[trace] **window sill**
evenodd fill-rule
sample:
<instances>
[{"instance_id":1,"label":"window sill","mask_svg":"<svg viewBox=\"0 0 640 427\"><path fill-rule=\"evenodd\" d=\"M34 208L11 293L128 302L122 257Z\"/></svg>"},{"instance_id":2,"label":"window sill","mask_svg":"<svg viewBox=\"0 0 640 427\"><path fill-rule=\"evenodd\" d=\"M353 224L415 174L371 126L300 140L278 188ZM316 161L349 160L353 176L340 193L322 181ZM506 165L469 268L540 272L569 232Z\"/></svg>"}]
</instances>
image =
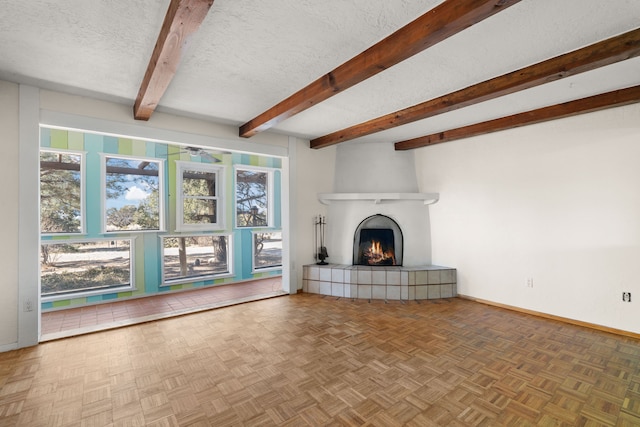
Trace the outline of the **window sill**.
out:
<instances>
[{"instance_id":1,"label":"window sill","mask_svg":"<svg viewBox=\"0 0 640 427\"><path fill-rule=\"evenodd\" d=\"M192 277L188 277L180 279L176 279L168 281L163 281L160 285L160 287L167 288L175 285L179 285L193 283L198 283L208 281L214 281L214 280L227 278L235 276L233 272L229 273L224 273L217 275L212 275Z\"/></svg>"},{"instance_id":2,"label":"window sill","mask_svg":"<svg viewBox=\"0 0 640 427\"><path fill-rule=\"evenodd\" d=\"M44 295L40 298L42 303L83 298L100 295L111 294L126 292L135 292L137 288L130 286L117 286L119 287L114 287L97 290L91 290L74 292L64 293L53 295Z\"/></svg>"},{"instance_id":3,"label":"window sill","mask_svg":"<svg viewBox=\"0 0 640 427\"><path fill-rule=\"evenodd\" d=\"M263 272L267 272L276 271L282 270L282 265L277 265L279 266L267 267L255 269L252 269L251 274L258 274Z\"/></svg>"}]
</instances>

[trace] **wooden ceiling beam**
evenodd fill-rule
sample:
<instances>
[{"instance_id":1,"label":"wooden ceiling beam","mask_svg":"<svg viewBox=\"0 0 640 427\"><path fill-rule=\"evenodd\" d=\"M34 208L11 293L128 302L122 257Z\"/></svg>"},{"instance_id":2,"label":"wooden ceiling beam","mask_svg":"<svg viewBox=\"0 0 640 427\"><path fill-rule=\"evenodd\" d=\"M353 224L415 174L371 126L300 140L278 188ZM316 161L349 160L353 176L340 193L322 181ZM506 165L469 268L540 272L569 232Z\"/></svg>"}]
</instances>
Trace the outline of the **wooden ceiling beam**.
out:
<instances>
[{"instance_id":1,"label":"wooden ceiling beam","mask_svg":"<svg viewBox=\"0 0 640 427\"><path fill-rule=\"evenodd\" d=\"M344 129L312 140L310 144L311 148L322 148L431 117L530 88L635 57L640 55L640 28L623 34L515 71L424 102Z\"/></svg>"},{"instance_id":2,"label":"wooden ceiling beam","mask_svg":"<svg viewBox=\"0 0 640 427\"><path fill-rule=\"evenodd\" d=\"M537 109L492 120L453 129L395 143L395 150L408 150L480 135L548 121L630 104L640 102L640 86L632 87L563 103Z\"/></svg>"},{"instance_id":3,"label":"wooden ceiling beam","mask_svg":"<svg viewBox=\"0 0 640 427\"><path fill-rule=\"evenodd\" d=\"M214 0L171 0L162 26L133 108L135 120L148 120L151 116L174 76L192 35L197 31L208 12Z\"/></svg>"},{"instance_id":4,"label":"wooden ceiling beam","mask_svg":"<svg viewBox=\"0 0 640 427\"><path fill-rule=\"evenodd\" d=\"M241 126L239 130L239 136L247 138L266 130L289 118L373 76L471 26L507 8L521 0L448 0L433 9L358 55L329 72L302 89Z\"/></svg>"}]
</instances>

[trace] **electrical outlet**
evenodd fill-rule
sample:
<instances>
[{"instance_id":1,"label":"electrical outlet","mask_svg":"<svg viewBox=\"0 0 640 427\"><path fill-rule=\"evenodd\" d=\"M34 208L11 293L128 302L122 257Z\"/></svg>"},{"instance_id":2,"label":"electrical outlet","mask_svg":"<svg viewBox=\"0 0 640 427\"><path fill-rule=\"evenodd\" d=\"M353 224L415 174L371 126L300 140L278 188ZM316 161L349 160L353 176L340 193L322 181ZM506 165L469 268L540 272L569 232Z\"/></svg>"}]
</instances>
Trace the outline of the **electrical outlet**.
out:
<instances>
[{"instance_id":1,"label":"electrical outlet","mask_svg":"<svg viewBox=\"0 0 640 427\"><path fill-rule=\"evenodd\" d=\"M26 298L24 301L24 312L29 312L33 311L33 303L31 299L30 298Z\"/></svg>"},{"instance_id":2,"label":"electrical outlet","mask_svg":"<svg viewBox=\"0 0 640 427\"><path fill-rule=\"evenodd\" d=\"M625 302L631 302L631 293L629 292L623 292L622 295L622 301Z\"/></svg>"},{"instance_id":3,"label":"electrical outlet","mask_svg":"<svg viewBox=\"0 0 640 427\"><path fill-rule=\"evenodd\" d=\"M533 288L533 278L530 277L526 279L526 286L529 288Z\"/></svg>"}]
</instances>

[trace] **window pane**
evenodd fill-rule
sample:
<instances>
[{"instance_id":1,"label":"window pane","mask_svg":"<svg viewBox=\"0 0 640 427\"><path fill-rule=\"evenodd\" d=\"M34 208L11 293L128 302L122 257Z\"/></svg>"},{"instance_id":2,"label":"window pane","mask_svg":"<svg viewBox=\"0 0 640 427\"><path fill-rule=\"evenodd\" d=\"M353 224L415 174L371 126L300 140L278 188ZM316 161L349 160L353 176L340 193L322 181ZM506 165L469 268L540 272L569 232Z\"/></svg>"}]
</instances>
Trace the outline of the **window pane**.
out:
<instances>
[{"instance_id":1,"label":"window pane","mask_svg":"<svg viewBox=\"0 0 640 427\"><path fill-rule=\"evenodd\" d=\"M184 200L184 209L183 216L184 224L192 224L215 223L217 222L216 208L217 204L216 200L208 199L189 198Z\"/></svg>"},{"instance_id":2,"label":"window pane","mask_svg":"<svg viewBox=\"0 0 640 427\"><path fill-rule=\"evenodd\" d=\"M41 295L51 295L68 292L103 289L130 285L130 250L131 244L130 240L114 240L110 241L98 241L94 242L41 244Z\"/></svg>"},{"instance_id":3,"label":"window pane","mask_svg":"<svg viewBox=\"0 0 640 427\"><path fill-rule=\"evenodd\" d=\"M216 196L216 174L211 172L207 172L192 170L183 170L183 189L184 195L191 196Z\"/></svg>"},{"instance_id":4,"label":"window pane","mask_svg":"<svg viewBox=\"0 0 640 427\"><path fill-rule=\"evenodd\" d=\"M220 167L206 164L177 161L177 172L176 172L178 192L176 204L177 230L211 230L223 228L223 178Z\"/></svg>"},{"instance_id":5,"label":"window pane","mask_svg":"<svg viewBox=\"0 0 640 427\"><path fill-rule=\"evenodd\" d=\"M224 236L203 236L173 237L163 238L163 244L164 248L163 255L164 281L167 282L191 278L197 278L201 279L206 276L211 276L230 273L228 237Z\"/></svg>"},{"instance_id":6,"label":"window pane","mask_svg":"<svg viewBox=\"0 0 640 427\"><path fill-rule=\"evenodd\" d=\"M254 269L268 268L273 267L278 267L282 265L282 236L281 232L273 232L269 233L254 233Z\"/></svg>"},{"instance_id":7,"label":"window pane","mask_svg":"<svg viewBox=\"0 0 640 427\"><path fill-rule=\"evenodd\" d=\"M107 231L134 230L160 230L159 197L159 163L153 161L107 157L106 162L106 227Z\"/></svg>"},{"instance_id":8,"label":"window pane","mask_svg":"<svg viewBox=\"0 0 640 427\"><path fill-rule=\"evenodd\" d=\"M81 208L82 204L81 187L81 165L82 155L76 154L45 152L40 152L40 200L41 204L40 219L42 233L82 233L82 215Z\"/></svg>"},{"instance_id":9,"label":"window pane","mask_svg":"<svg viewBox=\"0 0 640 427\"><path fill-rule=\"evenodd\" d=\"M245 227L268 226L268 195L267 191L268 173L264 172L249 170L242 170L238 169L236 177L236 215L238 227Z\"/></svg>"}]
</instances>

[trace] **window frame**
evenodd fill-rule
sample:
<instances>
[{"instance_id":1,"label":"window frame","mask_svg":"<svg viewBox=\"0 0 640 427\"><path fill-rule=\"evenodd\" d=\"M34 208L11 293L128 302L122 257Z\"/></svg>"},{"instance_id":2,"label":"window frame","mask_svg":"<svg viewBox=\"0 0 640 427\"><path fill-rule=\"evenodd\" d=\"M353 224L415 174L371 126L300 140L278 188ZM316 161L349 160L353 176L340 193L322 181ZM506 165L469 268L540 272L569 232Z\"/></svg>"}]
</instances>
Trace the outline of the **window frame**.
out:
<instances>
[{"instance_id":1,"label":"window frame","mask_svg":"<svg viewBox=\"0 0 640 427\"><path fill-rule=\"evenodd\" d=\"M175 228L177 232L210 231L217 231L225 229L226 219L225 211L226 213L225 187L224 183L226 167L222 165L218 165L210 163L200 163L180 160L176 160L176 191L176 221ZM184 205L185 197L183 189L183 172L186 170L193 170L201 172L205 172L214 173L216 177L215 190L216 196L212 199L216 201L216 215L217 221L213 223L189 224L184 224ZM197 198L195 196L190 197Z\"/></svg>"},{"instance_id":2,"label":"window frame","mask_svg":"<svg viewBox=\"0 0 640 427\"><path fill-rule=\"evenodd\" d=\"M159 284L160 288L165 288L180 284L207 281L212 281L216 279L226 278L235 276L234 267L233 238L233 233L209 233L205 234L175 234L158 236L161 242L160 247L161 251L160 258L161 280ZM192 237L226 237L227 241L227 261L228 271L223 273L206 275L192 276L186 276L182 278L172 279L167 280L165 276L165 249L164 240L170 238L189 238Z\"/></svg>"},{"instance_id":3,"label":"window frame","mask_svg":"<svg viewBox=\"0 0 640 427\"><path fill-rule=\"evenodd\" d=\"M59 148L43 147L39 147L39 159L42 152L53 153L57 153L69 155L80 155L80 212L80 231L76 232L63 232L59 233L51 232L42 232L41 223L39 225L40 235L44 237L63 236L81 236L87 234L86 207L86 158L87 152L82 150L72 150ZM38 191L39 199L41 196L41 177L39 177L38 184ZM41 220L42 213L39 201L39 219ZM41 172L40 160L38 171Z\"/></svg>"},{"instance_id":4,"label":"window frame","mask_svg":"<svg viewBox=\"0 0 640 427\"><path fill-rule=\"evenodd\" d=\"M252 234L251 238L252 244L251 243L252 251L252 255L251 259L252 267L251 273L254 274L267 271L282 270L283 266L282 259L282 254L281 257L281 263L278 265L269 266L265 267L256 267L256 248L255 239L257 234L280 233L281 238L281 242L283 242L282 237L282 230L280 229L266 230L268 229L260 229L258 230L252 230ZM283 248L280 249L283 251Z\"/></svg>"},{"instance_id":5,"label":"window frame","mask_svg":"<svg viewBox=\"0 0 640 427\"><path fill-rule=\"evenodd\" d=\"M121 154L107 153L101 152L100 154L101 179L100 183L101 197L101 233L106 235L122 233L126 234L131 233L158 233L166 231L165 210L165 164L166 160L160 158L154 157L137 156ZM107 176L106 167L106 162L107 158L114 158L128 160L136 160L142 162L148 161L158 164L158 210L159 220L158 229L107 230L106 187L106 180Z\"/></svg>"},{"instance_id":6,"label":"window frame","mask_svg":"<svg viewBox=\"0 0 640 427\"><path fill-rule=\"evenodd\" d=\"M72 244L97 242L102 241L111 241L116 240L129 241L129 285L115 286L92 290L86 290L61 292L56 294L42 294L42 280L39 281L41 299L43 303L48 302L64 300L72 300L78 298L84 298L94 296L126 292L132 292L137 291L135 280L135 250L136 236L131 237L105 238L75 239L61 239L41 240L39 245ZM40 260L39 271L39 276L42 268L42 265Z\"/></svg>"},{"instance_id":7,"label":"window frame","mask_svg":"<svg viewBox=\"0 0 640 427\"><path fill-rule=\"evenodd\" d=\"M275 223L275 210L274 206L275 196L275 179L274 179L276 168L265 167L245 165L234 165L234 190L233 194L234 206L234 224L236 229L266 229L273 228ZM267 173L267 179L266 187L267 197L267 225L249 226L242 226L238 224L238 214L237 191L237 175L239 170Z\"/></svg>"}]
</instances>

